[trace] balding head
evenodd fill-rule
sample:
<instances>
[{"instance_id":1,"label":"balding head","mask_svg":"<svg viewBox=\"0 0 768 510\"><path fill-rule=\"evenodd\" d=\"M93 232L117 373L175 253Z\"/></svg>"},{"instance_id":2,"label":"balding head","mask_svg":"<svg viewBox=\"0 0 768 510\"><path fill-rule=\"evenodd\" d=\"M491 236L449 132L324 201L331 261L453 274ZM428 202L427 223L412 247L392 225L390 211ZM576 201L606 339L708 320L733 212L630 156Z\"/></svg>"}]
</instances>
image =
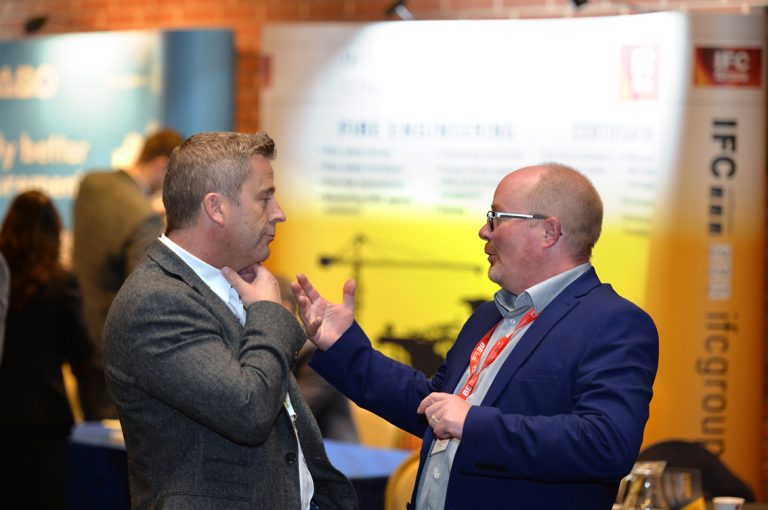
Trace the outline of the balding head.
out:
<instances>
[{"instance_id":1,"label":"balding head","mask_svg":"<svg viewBox=\"0 0 768 510\"><path fill-rule=\"evenodd\" d=\"M534 174L539 178L533 180L524 198L528 212L558 217L562 226L563 240L572 258L578 262L587 262L601 233L603 210L602 200L591 182L581 173L570 167L555 163L548 163L537 166L525 168L518 171Z\"/></svg>"},{"instance_id":2,"label":"balding head","mask_svg":"<svg viewBox=\"0 0 768 510\"><path fill-rule=\"evenodd\" d=\"M602 204L599 196L587 178L571 168L556 164L546 164L519 169L505 176L496 188L491 208L494 213L480 230L479 236L487 242L484 249L490 264L488 277L513 294L518 294L534 285L588 261L601 230Z\"/></svg>"}]
</instances>

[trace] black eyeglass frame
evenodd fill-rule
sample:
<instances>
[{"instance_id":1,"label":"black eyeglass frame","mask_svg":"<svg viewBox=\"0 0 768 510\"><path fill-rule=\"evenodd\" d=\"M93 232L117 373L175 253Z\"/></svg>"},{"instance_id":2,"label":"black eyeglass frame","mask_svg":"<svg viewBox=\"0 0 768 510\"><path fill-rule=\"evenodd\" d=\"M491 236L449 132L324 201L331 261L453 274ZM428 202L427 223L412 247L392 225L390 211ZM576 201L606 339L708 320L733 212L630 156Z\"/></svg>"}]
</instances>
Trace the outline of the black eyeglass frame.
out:
<instances>
[{"instance_id":1,"label":"black eyeglass frame","mask_svg":"<svg viewBox=\"0 0 768 510\"><path fill-rule=\"evenodd\" d=\"M488 225L491 232L493 232L495 228L495 220L502 218L513 218L531 220L541 220L546 219L550 216L540 214L520 213L501 212L489 210L486 215Z\"/></svg>"}]
</instances>

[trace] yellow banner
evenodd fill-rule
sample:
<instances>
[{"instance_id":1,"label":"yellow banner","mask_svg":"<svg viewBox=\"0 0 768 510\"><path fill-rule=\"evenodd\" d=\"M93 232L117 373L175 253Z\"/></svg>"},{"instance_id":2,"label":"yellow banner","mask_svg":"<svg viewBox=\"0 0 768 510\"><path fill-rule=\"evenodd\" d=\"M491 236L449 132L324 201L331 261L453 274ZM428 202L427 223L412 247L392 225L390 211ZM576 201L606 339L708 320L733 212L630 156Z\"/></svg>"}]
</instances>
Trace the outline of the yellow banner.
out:
<instances>
[{"instance_id":1,"label":"yellow banner","mask_svg":"<svg viewBox=\"0 0 768 510\"><path fill-rule=\"evenodd\" d=\"M357 317L381 351L429 372L435 368L478 301L490 299L497 288L487 280L483 242L477 236L497 183L508 171L545 161L559 161L583 171L594 183L605 202L604 232L592 259L599 275L621 294L649 311L660 330L660 366L645 444L664 439L700 440L758 492L762 430L764 201L765 179L765 32L763 16L699 16L682 13L659 13L646 15L560 20L279 25L265 29L261 126L275 137L281 155L275 163L278 195L290 220L278 229L269 266L291 277L297 270L306 273L324 295L338 301L345 278L358 279Z\"/></svg>"}]
</instances>

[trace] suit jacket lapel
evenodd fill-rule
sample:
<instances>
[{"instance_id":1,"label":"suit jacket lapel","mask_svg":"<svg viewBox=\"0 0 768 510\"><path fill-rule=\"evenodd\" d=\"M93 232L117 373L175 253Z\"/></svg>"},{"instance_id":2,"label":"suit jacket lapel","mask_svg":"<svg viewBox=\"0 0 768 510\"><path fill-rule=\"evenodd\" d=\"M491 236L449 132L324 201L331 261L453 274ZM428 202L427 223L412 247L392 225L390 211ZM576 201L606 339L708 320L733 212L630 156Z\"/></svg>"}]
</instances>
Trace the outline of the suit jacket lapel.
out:
<instances>
[{"instance_id":1,"label":"suit jacket lapel","mask_svg":"<svg viewBox=\"0 0 768 510\"><path fill-rule=\"evenodd\" d=\"M454 391L466 369L468 365L471 354L477 344L490 329L501 320L501 316L496 307L495 302L490 302L483 305L477 311L475 315L460 334L455 347L456 351L451 353L451 358L456 361L451 361L451 369L442 390L449 393Z\"/></svg>"},{"instance_id":2,"label":"suit jacket lapel","mask_svg":"<svg viewBox=\"0 0 768 510\"><path fill-rule=\"evenodd\" d=\"M556 324L577 305L583 295L600 284L594 269L590 269L562 291L545 309L527 330L520 341L509 354L496 376L483 400L482 405L493 405L504 391L510 380L541 343Z\"/></svg>"},{"instance_id":3,"label":"suit jacket lapel","mask_svg":"<svg viewBox=\"0 0 768 510\"><path fill-rule=\"evenodd\" d=\"M239 320L229 308L192 269L184 262L169 248L159 240L155 240L147 251L147 255L153 260L165 271L176 276L183 281L196 292L205 297L208 307L225 320L228 326L238 325L235 331L242 329ZM232 338L225 338L228 342Z\"/></svg>"}]
</instances>

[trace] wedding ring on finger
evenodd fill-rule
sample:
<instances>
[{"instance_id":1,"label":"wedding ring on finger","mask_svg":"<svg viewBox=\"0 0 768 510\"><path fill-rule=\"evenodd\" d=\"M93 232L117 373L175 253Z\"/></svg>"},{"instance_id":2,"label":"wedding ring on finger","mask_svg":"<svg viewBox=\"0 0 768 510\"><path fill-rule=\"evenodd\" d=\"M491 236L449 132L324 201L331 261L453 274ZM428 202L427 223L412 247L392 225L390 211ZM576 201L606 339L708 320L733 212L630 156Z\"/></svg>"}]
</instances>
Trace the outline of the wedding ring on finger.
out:
<instances>
[{"instance_id":1,"label":"wedding ring on finger","mask_svg":"<svg viewBox=\"0 0 768 510\"><path fill-rule=\"evenodd\" d=\"M440 419L435 415L433 415L431 419L436 426Z\"/></svg>"}]
</instances>

